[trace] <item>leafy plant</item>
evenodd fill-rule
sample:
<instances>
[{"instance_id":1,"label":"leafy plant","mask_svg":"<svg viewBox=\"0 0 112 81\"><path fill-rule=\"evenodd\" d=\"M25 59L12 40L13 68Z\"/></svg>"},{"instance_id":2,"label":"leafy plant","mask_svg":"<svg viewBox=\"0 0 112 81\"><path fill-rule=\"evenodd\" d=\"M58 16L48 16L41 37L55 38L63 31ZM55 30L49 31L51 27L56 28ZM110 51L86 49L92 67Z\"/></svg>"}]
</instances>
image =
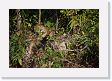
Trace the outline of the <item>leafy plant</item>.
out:
<instances>
[{"instance_id":1,"label":"leafy plant","mask_svg":"<svg viewBox=\"0 0 112 81\"><path fill-rule=\"evenodd\" d=\"M15 9L10 9L9 12L9 67L18 68L22 67L31 68L80 68L90 68L88 67L94 68L98 68L99 66L99 10L97 9L38 9ZM29 50L26 49L29 48L33 48L31 49L30 50L30 57L27 57L30 63L25 62L26 66L24 66L24 62L22 61L26 58L24 58ZM35 29L35 24L42 25L42 26L47 28L47 33L43 32L37 27ZM62 50L61 50L60 46L63 42L66 49ZM45 37L42 37L44 33ZM52 32L54 33L52 35L51 31ZM33 43L32 45L30 44Z\"/></svg>"}]
</instances>

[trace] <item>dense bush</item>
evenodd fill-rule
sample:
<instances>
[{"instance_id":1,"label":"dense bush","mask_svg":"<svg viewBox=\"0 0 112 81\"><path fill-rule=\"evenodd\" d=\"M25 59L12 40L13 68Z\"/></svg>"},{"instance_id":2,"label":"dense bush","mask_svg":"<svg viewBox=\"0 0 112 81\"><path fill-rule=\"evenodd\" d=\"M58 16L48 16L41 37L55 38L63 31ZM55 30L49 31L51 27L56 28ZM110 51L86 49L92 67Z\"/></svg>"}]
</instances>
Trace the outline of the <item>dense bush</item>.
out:
<instances>
[{"instance_id":1,"label":"dense bush","mask_svg":"<svg viewBox=\"0 0 112 81\"><path fill-rule=\"evenodd\" d=\"M10 33L9 40L9 67L16 68L90 68L98 68L99 66L99 10L97 9L39 9L41 10L35 9L19 9L15 10L10 8L9 13L9 35Z\"/></svg>"}]
</instances>

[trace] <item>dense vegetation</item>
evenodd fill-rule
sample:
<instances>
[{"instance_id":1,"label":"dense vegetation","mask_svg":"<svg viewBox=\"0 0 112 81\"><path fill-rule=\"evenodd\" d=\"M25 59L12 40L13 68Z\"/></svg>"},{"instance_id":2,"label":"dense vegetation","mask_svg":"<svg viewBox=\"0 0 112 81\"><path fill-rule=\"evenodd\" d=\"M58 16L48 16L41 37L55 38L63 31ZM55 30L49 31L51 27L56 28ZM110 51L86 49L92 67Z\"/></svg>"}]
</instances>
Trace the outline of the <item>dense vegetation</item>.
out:
<instances>
[{"instance_id":1,"label":"dense vegetation","mask_svg":"<svg viewBox=\"0 0 112 81\"><path fill-rule=\"evenodd\" d=\"M14 68L98 68L99 66L99 10L97 9L10 9L9 12L9 62L9 67Z\"/></svg>"}]
</instances>

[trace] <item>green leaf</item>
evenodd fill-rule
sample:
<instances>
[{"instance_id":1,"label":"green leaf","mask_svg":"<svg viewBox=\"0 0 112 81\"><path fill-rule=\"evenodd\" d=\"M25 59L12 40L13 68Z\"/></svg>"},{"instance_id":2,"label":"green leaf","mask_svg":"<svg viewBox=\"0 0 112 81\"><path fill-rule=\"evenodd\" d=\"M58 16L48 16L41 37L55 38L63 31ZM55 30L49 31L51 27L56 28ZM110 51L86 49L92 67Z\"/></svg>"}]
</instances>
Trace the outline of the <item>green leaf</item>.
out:
<instances>
[{"instance_id":1,"label":"green leaf","mask_svg":"<svg viewBox=\"0 0 112 81\"><path fill-rule=\"evenodd\" d=\"M22 60L20 59L18 59L19 64L22 66Z\"/></svg>"},{"instance_id":2,"label":"green leaf","mask_svg":"<svg viewBox=\"0 0 112 81\"><path fill-rule=\"evenodd\" d=\"M31 27L31 25L32 24L28 23L28 27Z\"/></svg>"}]
</instances>

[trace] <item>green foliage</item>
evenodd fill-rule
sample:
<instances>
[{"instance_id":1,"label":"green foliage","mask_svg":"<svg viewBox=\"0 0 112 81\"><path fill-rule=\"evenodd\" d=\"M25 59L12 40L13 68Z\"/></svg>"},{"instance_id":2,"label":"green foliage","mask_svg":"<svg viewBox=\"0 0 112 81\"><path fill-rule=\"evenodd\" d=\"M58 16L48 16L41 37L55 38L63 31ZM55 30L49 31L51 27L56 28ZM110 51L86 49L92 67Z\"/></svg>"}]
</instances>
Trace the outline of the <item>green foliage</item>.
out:
<instances>
[{"instance_id":1,"label":"green foliage","mask_svg":"<svg viewBox=\"0 0 112 81\"><path fill-rule=\"evenodd\" d=\"M10 44L9 54L11 54L9 56L11 65L12 67L16 67L17 64L18 66L18 62L21 66L22 65L21 61L23 56L25 53L25 44L23 40L25 39L23 39L16 34L15 34L11 36L9 44Z\"/></svg>"},{"instance_id":2,"label":"green foliage","mask_svg":"<svg viewBox=\"0 0 112 81\"><path fill-rule=\"evenodd\" d=\"M95 68L99 67L99 10L97 9L42 9L41 12L41 24L46 27L49 31L49 32L55 31L55 34L51 35L52 36L49 35L50 33L46 36L44 37L41 36L45 33L36 27L35 28L35 24L38 23L39 15L39 10L35 9L33 10L32 8L31 10L27 9L21 9L19 12L21 17L21 21L20 28L18 26L18 21L17 14L16 10L10 9L9 12L9 30L10 28L9 35L10 33L9 40L9 63L10 67L14 67L18 68L19 67L23 67L23 60L26 53L26 49L30 44L34 38L35 40L38 39L35 43L35 44L32 48L32 55L31 59L33 59L32 66L33 67L41 68L39 67L45 68L45 67L49 68L78 67L90 67ZM62 49L60 52L59 47L56 51L52 46L50 46L51 41L61 43L64 41L66 43L66 47L67 49L63 51ZM29 41L28 35L29 37L29 32L34 36L29 42L28 39ZM43 55L41 54L36 54L41 48ZM56 28L56 24L58 25L57 30L55 30ZM56 23L56 21L58 18L58 23ZM61 44L57 45L58 46ZM62 35L62 39L61 37Z\"/></svg>"},{"instance_id":3,"label":"green foliage","mask_svg":"<svg viewBox=\"0 0 112 81\"><path fill-rule=\"evenodd\" d=\"M45 20L44 24L45 26L51 28L49 27L53 27L55 24L52 22L48 20Z\"/></svg>"}]
</instances>

